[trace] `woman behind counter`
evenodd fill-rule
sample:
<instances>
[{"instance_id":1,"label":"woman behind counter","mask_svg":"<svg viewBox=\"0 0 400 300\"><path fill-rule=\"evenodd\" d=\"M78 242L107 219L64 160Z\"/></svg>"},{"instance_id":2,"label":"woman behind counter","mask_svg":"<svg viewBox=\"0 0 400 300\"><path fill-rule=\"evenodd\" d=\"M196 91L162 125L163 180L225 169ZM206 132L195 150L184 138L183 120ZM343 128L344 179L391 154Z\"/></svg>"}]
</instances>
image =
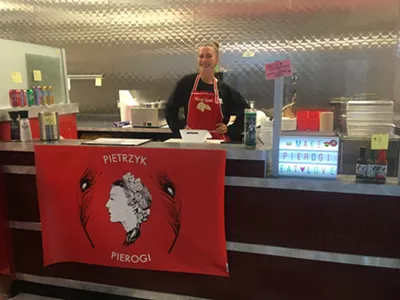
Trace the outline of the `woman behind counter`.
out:
<instances>
[{"instance_id":1,"label":"woman behind counter","mask_svg":"<svg viewBox=\"0 0 400 300\"><path fill-rule=\"evenodd\" d=\"M236 89L223 82L216 79L214 75L214 70L219 61L219 44L214 42L203 45L199 48L197 61L200 73L187 75L179 80L173 90L167 102L166 109L166 119L170 128L174 132L179 132L179 130L184 128L188 129L207 130L211 133L213 139L222 139L228 141L240 141L244 126L244 112L245 108L249 107L247 102ZM184 106L185 119L179 119L179 109ZM227 125L231 116L236 116L234 123L228 127Z\"/></svg>"}]
</instances>

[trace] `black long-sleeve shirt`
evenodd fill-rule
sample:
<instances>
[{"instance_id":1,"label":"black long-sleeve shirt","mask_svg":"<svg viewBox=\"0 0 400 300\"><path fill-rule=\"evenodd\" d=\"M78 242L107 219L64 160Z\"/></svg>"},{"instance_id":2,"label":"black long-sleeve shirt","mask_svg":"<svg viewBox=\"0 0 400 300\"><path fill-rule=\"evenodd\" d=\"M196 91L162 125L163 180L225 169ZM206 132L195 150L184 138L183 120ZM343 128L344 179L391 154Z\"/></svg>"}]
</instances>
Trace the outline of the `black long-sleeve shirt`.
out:
<instances>
[{"instance_id":1,"label":"black long-sleeve shirt","mask_svg":"<svg viewBox=\"0 0 400 300\"><path fill-rule=\"evenodd\" d=\"M166 119L169 126L173 132L177 132L186 126L188 111L188 105L190 97L197 74L189 74L179 80L173 90L166 104ZM219 96L222 100L223 123L228 124L231 116L236 116L236 120L232 125L228 126L228 136L234 141L240 141L242 133L244 129L244 110L249 107L247 102L237 90L222 81L218 81L217 85L219 93ZM214 92L213 84L209 84L204 82L200 79L197 89L197 91L201 91ZM179 116L179 111L181 107L184 107L184 117L182 120Z\"/></svg>"}]
</instances>

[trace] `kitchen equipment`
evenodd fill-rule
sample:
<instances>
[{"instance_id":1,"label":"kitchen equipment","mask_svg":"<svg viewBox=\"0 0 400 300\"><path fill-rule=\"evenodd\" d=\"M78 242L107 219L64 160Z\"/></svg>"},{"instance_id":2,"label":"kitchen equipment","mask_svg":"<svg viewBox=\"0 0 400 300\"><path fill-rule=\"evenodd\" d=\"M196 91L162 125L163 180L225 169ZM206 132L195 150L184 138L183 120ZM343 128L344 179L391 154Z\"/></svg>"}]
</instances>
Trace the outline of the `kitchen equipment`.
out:
<instances>
[{"instance_id":1,"label":"kitchen equipment","mask_svg":"<svg viewBox=\"0 0 400 300\"><path fill-rule=\"evenodd\" d=\"M164 109L166 106L166 101L158 99L156 102L145 102L140 104L140 108L157 108Z\"/></svg>"},{"instance_id":2,"label":"kitchen equipment","mask_svg":"<svg viewBox=\"0 0 400 300\"><path fill-rule=\"evenodd\" d=\"M330 100L330 104L334 114L334 129L338 131L339 132L345 133L347 131L346 122L346 107L348 102L354 99L352 98L341 97L339 98L333 98Z\"/></svg>"},{"instance_id":3,"label":"kitchen equipment","mask_svg":"<svg viewBox=\"0 0 400 300\"><path fill-rule=\"evenodd\" d=\"M131 123L133 127L161 127L167 124L165 117L165 108L140 107L133 107L131 110Z\"/></svg>"},{"instance_id":4,"label":"kitchen equipment","mask_svg":"<svg viewBox=\"0 0 400 300\"><path fill-rule=\"evenodd\" d=\"M296 131L297 125L297 119L295 118L289 118L283 117L282 120L282 126L281 130L284 131Z\"/></svg>"},{"instance_id":5,"label":"kitchen equipment","mask_svg":"<svg viewBox=\"0 0 400 300\"><path fill-rule=\"evenodd\" d=\"M297 113L297 130L300 131L319 131L320 129L320 114L327 111L323 110L299 110Z\"/></svg>"},{"instance_id":6,"label":"kitchen equipment","mask_svg":"<svg viewBox=\"0 0 400 300\"><path fill-rule=\"evenodd\" d=\"M120 121L123 122L131 122L131 109L134 107L139 107L140 104L133 96L128 90L119 90L119 101L118 105L120 110Z\"/></svg>"},{"instance_id":7,"label":"kitchen equipment","mask_svg":"<svg viewBox=\"0 0 400 300\"><path fill-rule=\"evenodd\" d=\"M394 130L394 105L393 101L379 100L354 100L347 102L346 111L347 135L351 137L357 136L358 137L369 137L373 134L393 134Z\"/></svg>"},{"instance_id":8,"label":"kitchen equipment","mask_svg":"<svg viewBox=\"0 0 400 300\"><path fill-rule=\"evenodd\" d=\"M308 128L309 131L319 131L320 117L320 115L321 111L315 110L309 110Z\"/></svg>"},{"instance_id":9,"label":"kitchen equipment","mask_svg":"<svg viewBox=\"0 0 400 300\"><path fill-rule=\"evenodd\" d=\"M39 112L38 115L40 131L40 139L43 141L55 141L60 139L59 127L58 114L57 112Z\"/></svg>"},{"instance_id":10,"label":"kitchen equipment","mask_svg":"<svg viewBox=\"0 0 400 300\"><path fill-rule=\"evenodd\" d=\"M319 121L319 131L322 132L333 132L334 115L333 112L320 112Z\"/></svg>"}]
</instances>

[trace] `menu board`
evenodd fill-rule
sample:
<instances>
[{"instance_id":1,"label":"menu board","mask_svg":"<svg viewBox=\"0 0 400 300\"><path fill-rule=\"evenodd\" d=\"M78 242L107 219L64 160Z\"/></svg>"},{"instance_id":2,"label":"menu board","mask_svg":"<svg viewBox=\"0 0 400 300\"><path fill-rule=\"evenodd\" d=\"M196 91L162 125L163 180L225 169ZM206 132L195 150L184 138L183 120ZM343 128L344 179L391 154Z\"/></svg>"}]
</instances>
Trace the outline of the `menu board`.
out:
<instances>
[{"instance_id":1,"label":"menu board","mask_svg":"<svg viewBox=\"0 0 400 300\"><path fill-rule=\"evenodd\" d=\"M279 176L313 177L314 178L336 178L337 174L337 170L339 153L339 138L335 137L287 136L280 137L279 152Z\"/></svg>"}]
</instances>

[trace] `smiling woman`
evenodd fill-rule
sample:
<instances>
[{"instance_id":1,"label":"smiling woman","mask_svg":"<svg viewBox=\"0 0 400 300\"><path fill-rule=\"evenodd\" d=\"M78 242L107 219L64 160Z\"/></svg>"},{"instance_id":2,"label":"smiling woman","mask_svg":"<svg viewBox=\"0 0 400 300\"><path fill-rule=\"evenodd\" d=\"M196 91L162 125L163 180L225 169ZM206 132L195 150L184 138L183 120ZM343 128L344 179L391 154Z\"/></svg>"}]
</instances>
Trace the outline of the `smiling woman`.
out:
<instances>
[{"instance_id":1,"label":"smiling woman","mask_svg":"<svg viewBox=\"0 0 400 300\"><path fill-rule=\"evenodd\" d=\"M218 81L215 77L214 71L219 61L219 44L215 42L207 43L199 47L198 52L197 61L199 73L187 75L178 81L168 100L166 107L166 118L169 126L173 132L179 132L180 129L201 129L208 130L214 139L218 139L240 141L244 125L244 109L248 107L247 101L241 95L237 90L222 81ZM183 120L179 118L179 108L184 107L185 116ZM232 125L227 126L231 116L237 116Z\"/></svg>"}]
</instances>

